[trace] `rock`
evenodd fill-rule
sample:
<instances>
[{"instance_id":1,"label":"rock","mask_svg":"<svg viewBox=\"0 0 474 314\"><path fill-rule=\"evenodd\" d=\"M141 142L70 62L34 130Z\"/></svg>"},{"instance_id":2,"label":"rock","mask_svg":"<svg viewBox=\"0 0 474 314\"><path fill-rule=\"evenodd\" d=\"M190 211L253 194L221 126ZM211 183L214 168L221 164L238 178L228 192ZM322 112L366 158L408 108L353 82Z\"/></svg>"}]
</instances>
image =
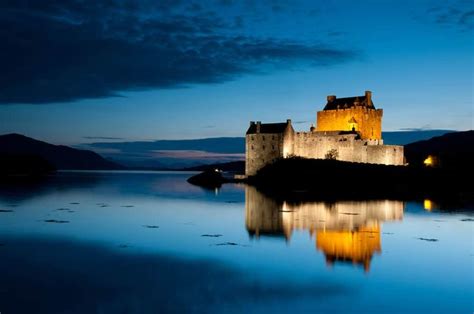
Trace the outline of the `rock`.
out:
<instances>
[{"instance_id":1,"label":"rock","mask_svg":"<svg viewBox=\"0 0 474 314\"><path fill-rule=\"evenodd\" d=\"M44 220L44 222L51 223L58 223L62 224L65 223L69 223L69 221L65 220L47 219L49 220Z\"/></svg>"},{"instance_id":2,"label":"rock","mask_svg":"<svg viewBox=\"0 0 474 314\"><path fill-rule=\"evenodd\" d=\"M232 242L223 242L225 243L220 243L214 245L216 246L236 246L239 244Z\"/></svg>"},{"instance_id":3,"label":"rock","mask_svg":"<svg viewBox=\"0 0 474 314\"><path fill-rule=\"evenodd\" d=\"M438 240L439 239L431 238L426 238L421 237L417 238L417 239L430 242L437 242Z\"/></svg>"},{"instance_id":4,"label":"rock","mask_svg":"<svg viewBox=\"0 0 474 314\"><path fill-rule=\"evenodd\" d=\"M223 185L221 184L228 182L222 175L222 173L216 170L207 170L191 177L187 180L190 183L194 185L201 186L201 187L214 189L215 188L219 188Z\"/></svg>"},{"instance_id":5,"label":"rock","mask_svg":"<svg viewBox=\"0 0 474 314\"><path fill-rule=\"evenodd\" d=\"M143 225L143 227L152 229L156 229L160 227L156 225Z\"/></svg>"}]
</instances>

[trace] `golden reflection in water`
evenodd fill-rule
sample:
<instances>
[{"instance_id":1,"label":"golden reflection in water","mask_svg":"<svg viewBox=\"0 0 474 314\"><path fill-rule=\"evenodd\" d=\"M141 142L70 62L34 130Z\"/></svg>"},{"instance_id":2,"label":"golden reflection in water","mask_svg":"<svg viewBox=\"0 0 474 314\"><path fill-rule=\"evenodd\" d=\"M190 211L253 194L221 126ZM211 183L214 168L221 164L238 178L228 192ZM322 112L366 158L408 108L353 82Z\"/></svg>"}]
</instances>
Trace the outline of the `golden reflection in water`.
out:
<instances>
[{"instance_id":1,"label":"golden reflection in water","mask_svg":"<svg viewBox=\"0 0 474 314\"><path fill-rule=\"evenodd\" d=\"M429 199L424 199L423 204L424 209L429 212L433 211L434 210L439 209L439 204L434 201L433 201Z\"/></svg>"},{"instance_id":2,"label":"golden reflection in water","mask_svg":"<svg viewBox=\"0 0 474 314\"><path fill-rule=\"evenodd\" d=\"M332 265L337 261L349 261L355 264L363 265L364 269L368 271L370 266L370 262L374 253L381 253L380 229L379 225L374 227L360 228L356 231L317 231L316 236L316 247L325 253L327 265Z\"/></svg>"},{"instance_id":3,"label":"golden reflection in water","mask_svg":"<svg viewBox=\"0 0 474 314\"><path fill-rule=\"evenodd\" d=\"M285 202L280 203L264 195L249 185L246 189L246 227L250 235L257 238L264 235L283 236L290 242L293 231L298 230L307 230L316 240L316 249L322 251L325 255L327 264L332 265L336 262L349 262L361 266L368 272L371 260L374 254L381 252L381 223L387 221L397 221L403 219L404 203L400 201L385 200L367 201L339 201L331 203L319 202L312 202L293 204Z\"/></svg>"}]
</instances>

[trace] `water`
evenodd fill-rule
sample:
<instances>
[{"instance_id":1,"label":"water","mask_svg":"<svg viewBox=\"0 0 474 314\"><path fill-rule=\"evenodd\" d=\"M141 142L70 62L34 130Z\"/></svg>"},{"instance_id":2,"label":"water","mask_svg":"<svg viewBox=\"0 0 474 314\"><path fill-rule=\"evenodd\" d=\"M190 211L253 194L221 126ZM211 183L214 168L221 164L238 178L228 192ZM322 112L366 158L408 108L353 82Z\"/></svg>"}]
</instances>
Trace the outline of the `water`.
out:
<instances>
[{"instance_id":1,"label":"water","mask_svg":"<svg viewBox=\"0 0 474 314\"><path fill-rule=\"evenodd\" d=\"M473 213L461 208L454 211L439 211L434 202L408 203L391 200L294 204L277 202L246 185L225 185L222 189L209 191L187 184L188 173L158 172L62 172L46 181L25 187L11 186L0 191L0 308L1 314L16 313L153 313L162 312L221 313L302 312L379 313L472 313L474 309L474 246Z\"/></svg>"}]
</instances>

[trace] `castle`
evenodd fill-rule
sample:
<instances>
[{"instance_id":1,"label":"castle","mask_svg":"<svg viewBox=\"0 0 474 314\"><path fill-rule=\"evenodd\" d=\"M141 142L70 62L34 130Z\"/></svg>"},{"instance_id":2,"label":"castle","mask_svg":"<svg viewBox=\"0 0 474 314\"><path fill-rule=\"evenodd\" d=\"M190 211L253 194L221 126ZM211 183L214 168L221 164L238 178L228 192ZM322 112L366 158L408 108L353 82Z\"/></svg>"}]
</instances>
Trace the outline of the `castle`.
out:
<instances>
[{"instance_id":1,"label":"castle","mask_svg":"<svg viewBox=\"0 0 474 314\"><path fill-rule=\"evenodd\" d=\"M255 175L259 169L280 158L295 156L319 159L335 159L343 161L391 165L404 165L404 159L403 146L383 145L382 134L382 109L376 109L372 101L372 95L371 91L366 91L364 96L338 98L333 95L327 96L327 103L322 111L317 112L316 127L312 125L309 132L295 132L289 119L286 123L272 123L250 122L250 126L246 133L246 164L245 175L250 176Z\"/></svg>"}]
</instances>

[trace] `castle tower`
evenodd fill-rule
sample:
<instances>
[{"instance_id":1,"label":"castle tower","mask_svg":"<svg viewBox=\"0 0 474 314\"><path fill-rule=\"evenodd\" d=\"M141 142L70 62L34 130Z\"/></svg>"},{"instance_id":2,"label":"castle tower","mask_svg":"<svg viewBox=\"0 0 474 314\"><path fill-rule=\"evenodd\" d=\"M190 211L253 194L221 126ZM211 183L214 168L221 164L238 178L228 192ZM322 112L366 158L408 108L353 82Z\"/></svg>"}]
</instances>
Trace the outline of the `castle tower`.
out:
<instances>
[{"instance_id":1,"label":"castle tower","mask_svg":"<svg viewBox=\"0 0 474 314\"><path fill-rule=\"evenodd\" d=\"M372 99L372 92L366 91L364 96L359 96L342 98L338 98L334 95L327 96L327 103L322 111L317 112L317 131L353 131L358 133L362 139L373 140L382 140L382 123L383 109L375 109Z\"/></svg>"},{"instance_id":2,"label":"castle tower","mask_svg":"<svg viewBox=\"0 0 474 314\"><path fill-rule=\"evenodd\" d=\"M278 159L286 156L292 153L291 147L291 137L294 132L290 119L288 119L286 123L264 123L251 121L249 128L246 133L246 164L245 175L255 175L257 171L267 164L271 163Z\"/></svg>"}]
</instances>

